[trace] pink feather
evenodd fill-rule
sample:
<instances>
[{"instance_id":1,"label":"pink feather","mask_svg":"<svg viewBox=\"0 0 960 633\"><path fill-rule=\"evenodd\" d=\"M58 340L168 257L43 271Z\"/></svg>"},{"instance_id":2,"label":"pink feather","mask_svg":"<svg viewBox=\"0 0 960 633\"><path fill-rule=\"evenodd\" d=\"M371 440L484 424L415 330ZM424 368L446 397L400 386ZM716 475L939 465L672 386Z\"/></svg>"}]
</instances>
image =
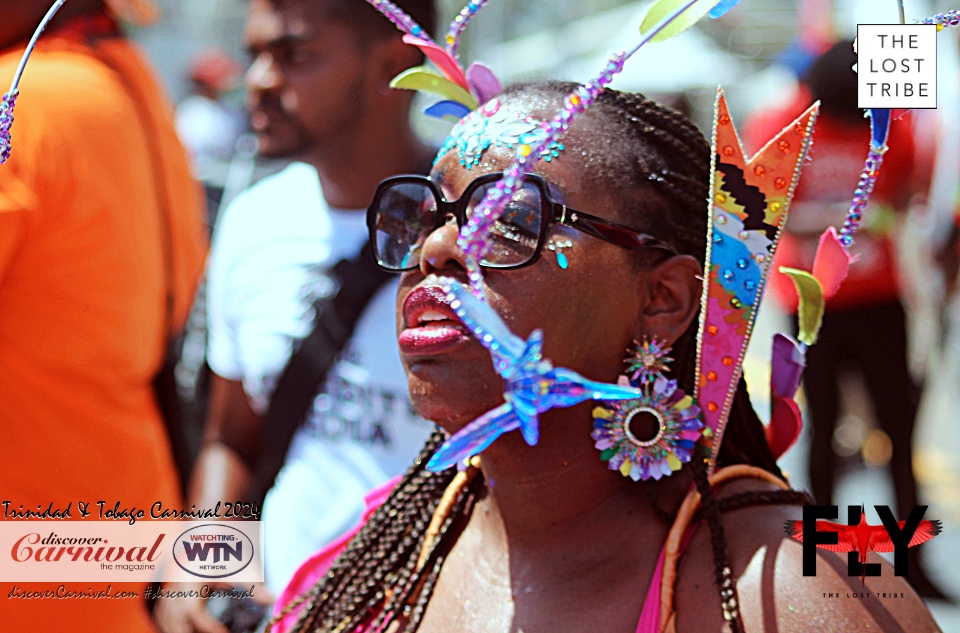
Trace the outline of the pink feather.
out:
<instances>
[{"instance_id":1,"label":"pink feather","mask_svg":"<svg viewBox=\"0 0 960 633\"><path fill-rule=\"evenodd\" d=\"M463 70L458 63L446 50L431 42L409 35L403 35L403 41L420 49L437 67L445 77L469 92L472 91Z\"/></svg>"},{"instance_id":2,"label":"pink feather","mask_svg":"<svg viewBox=\"0 0 960 633\"><path fill-rule=\"evenodd\" d=\"M823 290L825 299L831 297L836 293L847 274L853 258L840 241L835 228L831 226L822 234L813 265L812 274L820 283Z\"/></svg>"}]
</instances>

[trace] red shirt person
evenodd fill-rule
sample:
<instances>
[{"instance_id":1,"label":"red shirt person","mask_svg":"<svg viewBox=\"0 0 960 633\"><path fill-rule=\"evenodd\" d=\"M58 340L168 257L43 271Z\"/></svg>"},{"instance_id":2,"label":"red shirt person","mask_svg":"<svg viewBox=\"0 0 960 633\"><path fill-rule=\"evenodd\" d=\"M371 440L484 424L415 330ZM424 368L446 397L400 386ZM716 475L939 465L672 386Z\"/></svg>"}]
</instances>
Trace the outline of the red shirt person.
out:
<instances>
[{"instance_id":1,"label":"red shirt person","mask_svg":"<svg viewBox=\"0 0 960 633\"><path fill-rule=\"evenodd\" d=\"M780 266L810 270L820 236L827 227L841 225L861 173L870 139L869 122L865 119L851 121L823 111L816 124L808 163L798 186L769 281L769 288L785 310L793 314L797 308L797 295L791 277L779 272ZM915 151L910 116L908 112L892 122L887 153L860 230L851 249L857 260L839 291L827 301L827 312L888 304L899 300L900 288L892 233L897 221L895 214L903 209L911 193ZM756 151L759 140L771 138L814 101L805 87L789 105L755 114L746 127L745 141L749 152Z\"/></svg>"}]
</instances>

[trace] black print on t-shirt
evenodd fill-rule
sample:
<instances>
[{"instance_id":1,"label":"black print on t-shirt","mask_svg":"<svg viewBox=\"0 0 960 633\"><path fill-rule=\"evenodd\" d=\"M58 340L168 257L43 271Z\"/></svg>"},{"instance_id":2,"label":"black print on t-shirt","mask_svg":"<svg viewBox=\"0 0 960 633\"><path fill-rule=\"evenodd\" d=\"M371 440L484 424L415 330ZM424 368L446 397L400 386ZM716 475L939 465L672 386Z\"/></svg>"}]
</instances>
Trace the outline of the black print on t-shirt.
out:
<instances>
[{"instance_id":1,"label":"black print on t-shirt","mask_svg":"<svg viewBox=\"0 0 960 633\"><path fill-rule=\"evenodd\" d=\"M345 379L341 373L334 371L328 379L325 392L319 395L314 402L313 410L308 420L308 427L321 438L337 441L347 440L389 449L393 446L396 422L405 419L416 419L406 394L399 394L375 385L355 383Z\"/></svg>"}]
</instances>

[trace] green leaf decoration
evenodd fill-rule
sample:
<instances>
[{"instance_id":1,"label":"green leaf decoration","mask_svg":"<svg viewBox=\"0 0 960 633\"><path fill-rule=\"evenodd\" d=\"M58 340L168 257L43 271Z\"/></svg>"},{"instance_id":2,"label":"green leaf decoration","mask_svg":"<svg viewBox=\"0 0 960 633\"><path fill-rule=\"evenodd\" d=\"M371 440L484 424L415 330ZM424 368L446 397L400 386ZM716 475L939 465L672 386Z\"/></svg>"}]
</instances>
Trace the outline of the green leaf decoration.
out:
<instances>
[{"instance_id":1,"label":"green leaf decoration","mask_svg":"<svg viewBox=\"0 0 960 633\"><path fill-rule=\"evenodd\" d=\"M717 4L717 0L700 0L687 9L650 40L652 42L660 42L680 34L692 26L704 16ZM645 35L670 15L676 11L690 0L658 0L648 10L641 24L640 33Z\"/></svg>"},{"instance_id":2,"label":"green leaf decoration","mask_svg":"<svg viewBox=\"0 0 960 633\"><path fill-rule=\"evenodd\" d=\"M475 97L471 94L453 82L444 77L421 66L408 69L398 75L391 81L390 86L394 88L422 91L438 95L463 104L471 110L476 109L479 105Z\"/></svg>"},{"instance_id":3,"label":"green leaf decoration","mask_svg":"<svg viewBox=\"0 0 960 633\"><path fill-rule=\"evenodd\" d=\"M780 267L780 272L789 275L795 284L799 298L798 316L799 326L799 333L798 340L807 345L813 345L816 341L824 313L824 297L821 284L812 274L806 271L785 267Z\"/></svg>"}]
</instances>

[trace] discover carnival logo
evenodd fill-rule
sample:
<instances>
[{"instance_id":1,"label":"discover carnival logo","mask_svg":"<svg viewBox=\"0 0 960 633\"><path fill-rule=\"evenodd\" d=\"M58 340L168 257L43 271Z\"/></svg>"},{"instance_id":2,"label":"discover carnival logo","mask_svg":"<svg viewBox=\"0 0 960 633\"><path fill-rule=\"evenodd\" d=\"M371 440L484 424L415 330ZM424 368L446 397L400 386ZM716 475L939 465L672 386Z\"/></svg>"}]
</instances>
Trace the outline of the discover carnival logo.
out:
<instances>
[{"instance_id":1,"label":"discover carnival logo","mask_svg":"<svg viewBox=\"0 0 960 633\"><path fill-rule=\"evenodd\" d=\"M233 583L255 583L263 581L262 523L258 521L227 521L215 523L200 521L137 521L133 524L123 521L77 521L59 521L54 525L47 521L0 521L0 582L99 582L110 583L199 582L210 579L227 580Z\"/></svg>"},{"instance_id":2,"label":"discover carnival logo","mask_svg":"<svg viewBox=\"0 0 960 633\"><path fill-rule=\"evenodd\" d=\"M201 578L216 579L233 576L244 570L255 558L254 541L238 528L222 524L206 524L186 530L175 541L173 555L176 564L187 573Z\"/></svg>"},{"instance_id":3,"label":"discover carnival logo","mask_svg":"<svg viewBox=\"0 0 960 633\"><path fill-rule=\"evenodd\" d=\"M60 537L53 531L41 539L40 533L32 532L24 535L15 542L10 553L12 560L19 563L34 561L40 563L66 561L79 562L77 561L100 563L103 568L133 569L155 569L153 564L159 557L159 549L165 535L158 535L152 545L130 546L108 546L109 541L103 537L83 538Z\"/></svg>"}]
</instances>

